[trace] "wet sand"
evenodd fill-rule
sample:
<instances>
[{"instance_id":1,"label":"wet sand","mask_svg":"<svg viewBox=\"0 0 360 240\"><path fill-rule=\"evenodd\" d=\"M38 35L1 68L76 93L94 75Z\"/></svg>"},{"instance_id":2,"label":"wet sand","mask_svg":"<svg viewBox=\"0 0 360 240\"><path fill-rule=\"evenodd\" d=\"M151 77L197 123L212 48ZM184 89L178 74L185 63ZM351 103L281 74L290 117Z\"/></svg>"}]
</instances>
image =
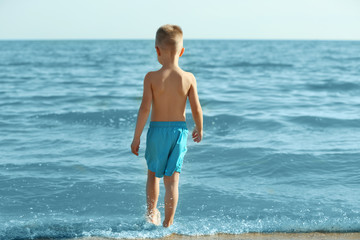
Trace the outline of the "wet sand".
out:
<instances>
[{"instance_id":1,"label":"wet sand","mask_svg":"<svg viewBox=\"0 0 360 240\"><path fill-rule=\"evenodd\" d=\"M311 233L255 233L233 234L222 234L199 236L189 236L173 234L169 236L162 238L151 239L154 240L196 240L194 239L203 240L264 240L276 240L274 239L283 240L298 240L302 239L309 240L307 239L316 240L360 240L360 232L352 233L329 233L313 232ZM67 240L119 240L119 238L90 237L83 237L79 238L65 239Z\"/></svg>"}]
</instances>

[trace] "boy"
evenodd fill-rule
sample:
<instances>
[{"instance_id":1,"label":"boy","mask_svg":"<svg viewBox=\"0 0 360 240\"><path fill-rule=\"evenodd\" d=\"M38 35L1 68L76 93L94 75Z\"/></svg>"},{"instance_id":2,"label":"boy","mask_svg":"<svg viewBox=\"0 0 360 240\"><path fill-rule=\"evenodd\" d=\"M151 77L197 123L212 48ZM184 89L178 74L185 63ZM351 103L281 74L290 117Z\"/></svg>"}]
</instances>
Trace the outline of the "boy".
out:
<instances>
[{"instance_id":1,"label":"boy","mask_svg":"<svg viewBox=\"0 0 360 240\"><path fill-rule=\"evenodd\" d=\"M162 67L157 71L147 73L144 79L143 97L141 105L139 109L135 132L131 147L131 152L138 156L138 152L140 143L140 137L149 115L152 106L150 126L147 133L147 138L145 156L148 168L148 174L146 187L147 203L147 211L146 216L148 221L156 225L160 225L161 220L160 213L157 207L160 179L164 176L165 194L165 219L162 226L167 227L171 226L173 222L178 200L178 183L184 155L188 151L186 146L188 134L185 111L187 98L189 98L193 118L196 125L192 133L194 142L201 142L203 135L203 118L202 111L197 92L197 87L196 80L193 74L182 70L178 65L178 59L184 54L183 41L183 34L180 26L167 24L157 29L155 46L158 60Z\"/></svg>"}]
</instances>

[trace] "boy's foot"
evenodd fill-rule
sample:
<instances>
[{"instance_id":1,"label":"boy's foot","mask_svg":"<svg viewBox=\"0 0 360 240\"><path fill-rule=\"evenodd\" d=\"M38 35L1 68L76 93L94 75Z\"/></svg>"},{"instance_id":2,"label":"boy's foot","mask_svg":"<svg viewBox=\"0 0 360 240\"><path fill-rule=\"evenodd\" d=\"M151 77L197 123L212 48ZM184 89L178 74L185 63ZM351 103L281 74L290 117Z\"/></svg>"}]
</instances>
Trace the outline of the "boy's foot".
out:
<instances>
[{"instance_id":1,"label":"boy's foot","mask_svg":"<svg viewBox=\"0 0 360 240\"><path fill-rule=\"evenodd\" d=\"M171 226L172 224L173 226L173 221L165 222L165 220L163 223L163 227L167 228Z\"/></svg>"},{"instance_id":2,"label":"boy's foot","mask_svg":"<svg viewBox=\"0 0 360 240\"><path fill-rule=\"evenodd\" d=\"M146 220L150 223L154 224L158 226L161 224L161 216L159 211L156 207L155 209L150 211L151 212L148 212L146 216Z\"/></svg>"}]
</instances>

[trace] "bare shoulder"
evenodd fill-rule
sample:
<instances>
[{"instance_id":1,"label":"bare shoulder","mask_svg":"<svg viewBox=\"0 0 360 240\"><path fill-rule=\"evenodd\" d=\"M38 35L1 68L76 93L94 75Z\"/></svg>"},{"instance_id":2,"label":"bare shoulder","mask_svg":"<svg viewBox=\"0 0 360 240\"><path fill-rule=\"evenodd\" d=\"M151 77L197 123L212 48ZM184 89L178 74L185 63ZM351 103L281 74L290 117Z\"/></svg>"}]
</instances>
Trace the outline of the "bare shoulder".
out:
<instances>
[{"instance_id":1,"label":"bare shoulder","mask_svg":"<svg viewBox=\"0 0 360 240\"><path fill-rule=\"evenodd\" d=\"M155 77L156 79L156 75L158 74L158 71L149 71L145 76L144 81L152 82Z\"/></svg>"},{"instance_id":2,"label":"bare shoulder","mask_svg":"<svg viewBox=\"0 0 360 240\"><path fill-rule=\"evenodd\" d=\"M151 79L153 76L155 72L156 71L150 71L145 75L145 79Z\"/></svg>"},{"instance_id":3,"label":"bare shoulder","mask_svg":"<svg viewBox=\"0 0 360 240\"><path fill-rule=\"evenodd\" d=\"M195 76L192 74L194 73L183 71L185 77L191 84L195 82L193 81L196 81Z\"/></svg>"},{"instance_id":4,"label":"bare shoulder","mask_svg":"<svg viewBox=\"0 0 360 240\"><path fill-rule=\"evenodd\" d=\"M150 71L145 75L150 78L158 77L158 76L163 74L163 70L161 69L157 69L159 70Z\"/></svg>"}]
</instances>

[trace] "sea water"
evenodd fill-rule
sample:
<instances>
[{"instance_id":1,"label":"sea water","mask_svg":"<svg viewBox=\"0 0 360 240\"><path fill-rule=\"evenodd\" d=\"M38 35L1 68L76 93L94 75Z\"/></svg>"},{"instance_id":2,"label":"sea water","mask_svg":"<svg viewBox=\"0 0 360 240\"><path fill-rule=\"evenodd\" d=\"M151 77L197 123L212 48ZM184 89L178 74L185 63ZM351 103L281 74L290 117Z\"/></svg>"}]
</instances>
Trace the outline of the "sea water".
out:
<instances>
[{"instance_id":1,"label":"sea water","mask_svg":"<svg viewBox=\"0 0 360 240\"><path fill-rule=\"evenodd\" d=\"M199 96L204 116L204 136L200 143L193 142L189 133L187 154L184 159L179 188L180 195L174 225L168 229L151 225L144 220L146 204L145 189L147 169L144 154L149 118L142 135L139 156L132 155L130 149L143 89L143 80L146 73L161 67L157 60L153 40L114 40L78 41L0 41L0 239L33 239L43 237L61 238L96 236L127 238L160 237L174 233L190 235L255 232L341 232L360 231L360 41L269 41L239 40L184 40L185 52L178 65L196 76ZM186 119L190 133L195 125L187 102ZM161 181L159 208L164 214L164 188Z\"/></svg>"}]
</instances>

